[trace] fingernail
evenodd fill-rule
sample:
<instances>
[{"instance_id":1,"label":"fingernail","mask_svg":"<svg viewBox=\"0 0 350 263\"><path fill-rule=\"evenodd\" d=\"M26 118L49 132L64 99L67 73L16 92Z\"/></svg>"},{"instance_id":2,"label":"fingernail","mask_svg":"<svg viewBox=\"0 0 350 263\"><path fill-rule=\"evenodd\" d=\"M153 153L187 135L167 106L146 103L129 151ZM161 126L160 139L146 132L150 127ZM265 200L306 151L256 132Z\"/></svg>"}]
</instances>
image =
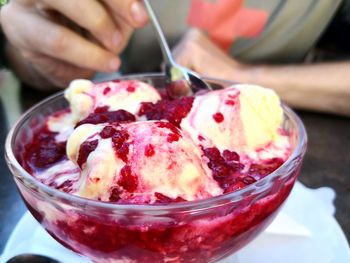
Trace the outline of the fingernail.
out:
<instances>
[{"instance_id":1,"label":"fingernail","mask_svg":"<svg viewBox=\"0 0 350 263\"><path fill-rule=\"evenodd\" d=\"M111 71L115 71L119 69L120 65L120 60L117 58L115 58L111 60L110 63L109 67Z\"/></svg>"},{"instance_id":2,"label":"fingernail","mask_svg":"<svg viewBox=\"0 0 350 263\"><path fill-rule=\"evenodd\" d=\"M115 32L112 38L113 45L117 48L121 44L122 40L122 37L120 32L118 31L116 32Z\"/></svg>"},{"instance_id":3,"label":"fingernail","mask_svg":"<svg viewBox=\"0 0 350 263\"><path fill-rule=\"evenodd\" d=\"M148 18L148 16L146 12L145 8L141 2L135 1L131 6L131 13L132 17L134 20L138 25L142 25L146 23Z\"/></svg>"}]
</instances>

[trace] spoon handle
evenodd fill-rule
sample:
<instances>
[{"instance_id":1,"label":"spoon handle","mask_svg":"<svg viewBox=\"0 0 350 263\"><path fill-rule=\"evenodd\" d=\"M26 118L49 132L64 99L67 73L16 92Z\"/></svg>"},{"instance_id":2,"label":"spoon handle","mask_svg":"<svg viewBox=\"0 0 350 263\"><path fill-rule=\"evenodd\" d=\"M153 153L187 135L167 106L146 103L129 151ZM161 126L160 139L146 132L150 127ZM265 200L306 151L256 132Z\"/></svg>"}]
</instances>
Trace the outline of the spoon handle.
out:
<instances>
[{"instance_id":1,"label":"spoon handle","mask_svg":"<svg viewBox=\"0 0 350 263\"><path fill-rule=\"evenodd\" d=\"M161 27L155 14L151 5L148 0L144 0L144 3L148 13L151 21L156 31L158 40L160 45L164 61L167 64L173 64L173 59L172 54L168 45Z\"/></svg>"}]
</instances>

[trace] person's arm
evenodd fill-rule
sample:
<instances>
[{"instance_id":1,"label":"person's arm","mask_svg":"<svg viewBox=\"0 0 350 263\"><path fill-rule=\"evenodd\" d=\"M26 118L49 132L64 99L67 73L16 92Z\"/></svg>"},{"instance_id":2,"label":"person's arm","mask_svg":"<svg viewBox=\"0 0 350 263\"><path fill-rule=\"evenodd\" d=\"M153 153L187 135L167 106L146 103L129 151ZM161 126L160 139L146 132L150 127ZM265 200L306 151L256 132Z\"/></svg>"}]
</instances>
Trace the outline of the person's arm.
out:
<instances>
[{"instance_id":1,"label":"person's arm","mask_svg":"<svg viewBox=\"0 0 350 263\"><path fill-rule=\"evenodd\" d=\"M251 76L250 81L274 89L278 93L285 102L294 107L301 109L315 110L320 111L346 115L350 116L350 62L336 62L334 63L326 63L302 65L274 66L265 65L248 67L246 69Z\"/></svg>"},{"instance_id":2,"label":"person's arm","mask_svg":"<svg viewBox=\"0 0 350 263\"><path fill-rule=\"evenodd\" d=\"M196 30L188 33L179 45L175 48L174 53L179 63L192 69L205 76L216 77L239 82L256 84L274 89L281 97L283 101L296 108L327 112L350 116L350 62L328 63L301 65L283 65L279 66L263 65L245 65L238 62L233 59L214 45L205 35Z\"/></svg>"}]
</instances>

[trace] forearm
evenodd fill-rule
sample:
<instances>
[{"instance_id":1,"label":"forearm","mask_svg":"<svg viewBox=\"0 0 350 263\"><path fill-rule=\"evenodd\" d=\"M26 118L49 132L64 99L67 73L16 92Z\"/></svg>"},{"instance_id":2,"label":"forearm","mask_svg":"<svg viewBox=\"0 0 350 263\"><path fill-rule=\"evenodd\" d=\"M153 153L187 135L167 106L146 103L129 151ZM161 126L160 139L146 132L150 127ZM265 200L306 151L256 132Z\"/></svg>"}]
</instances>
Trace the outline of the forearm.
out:
<instances>
[{"instance_id":1,"label":"forearm","mask_svg":"<svg viewBox=\"0 0 350 263\"><path fill-rule=\"evenodd\" d=\"M247 81L274 89L286 103L296 108L330 112L350 116L350 62L342 63L328 63L304 65L270 66L258 66L246 67L249 72L249 77L245 80Z\"/></svg>"}]
</instances>

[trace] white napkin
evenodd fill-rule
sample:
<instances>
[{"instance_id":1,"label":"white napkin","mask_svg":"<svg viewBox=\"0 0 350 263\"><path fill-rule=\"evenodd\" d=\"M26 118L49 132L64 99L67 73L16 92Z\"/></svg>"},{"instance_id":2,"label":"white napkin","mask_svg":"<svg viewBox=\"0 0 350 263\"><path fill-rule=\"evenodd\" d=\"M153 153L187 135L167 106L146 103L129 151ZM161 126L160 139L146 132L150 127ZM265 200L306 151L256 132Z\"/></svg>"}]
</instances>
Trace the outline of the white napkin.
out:
<instances>
[{"instance_id":1,"label":"white napkin","mask_svg":"<svg viewBox=\"0 0 350 263\"><path fill-rule=\"evenodd\" d=\"M307 188L300 183L296 183L286 203L281 212L276 219L264 233L244 248L238 252L238 259L234 262L251 263L269 263L276 262L291 263L300 262L311 263L315 262L320 263L342 263L350 262L350 252L349 245L340 227L333 216L335 212L335 208L333 202L335 198L335 193L333 189L325 187L313 190ZM233 262L231 261L222 261L225 262ZM254 254L258 251L258 255Z\"/></svg>"},{"instance_id":2,"label":"white napkin","mask_svg":"<svg viewBox=\"0 0 350 263\"><path fill-rule=\"evenodd\" d=\"M319 200L314 204L319 206L326 213L330 215L335 215L335 207L333 203L336 195L334 190L330 188L326 187L319 188L314 190L306 188L301 183L297 182L293 190L293 194L290 195L288 200L282 210L277 216L273 222L265 231L265 233L270 234L281 235L306 237L310 237L312 234L310 230L304 226L304 221L303 215L296 215L296 213L303 214L304 210L303 206L307 204L300 204L300 202L304 202L310 200L310 192Z\"/></svg>"}]
</instances>

